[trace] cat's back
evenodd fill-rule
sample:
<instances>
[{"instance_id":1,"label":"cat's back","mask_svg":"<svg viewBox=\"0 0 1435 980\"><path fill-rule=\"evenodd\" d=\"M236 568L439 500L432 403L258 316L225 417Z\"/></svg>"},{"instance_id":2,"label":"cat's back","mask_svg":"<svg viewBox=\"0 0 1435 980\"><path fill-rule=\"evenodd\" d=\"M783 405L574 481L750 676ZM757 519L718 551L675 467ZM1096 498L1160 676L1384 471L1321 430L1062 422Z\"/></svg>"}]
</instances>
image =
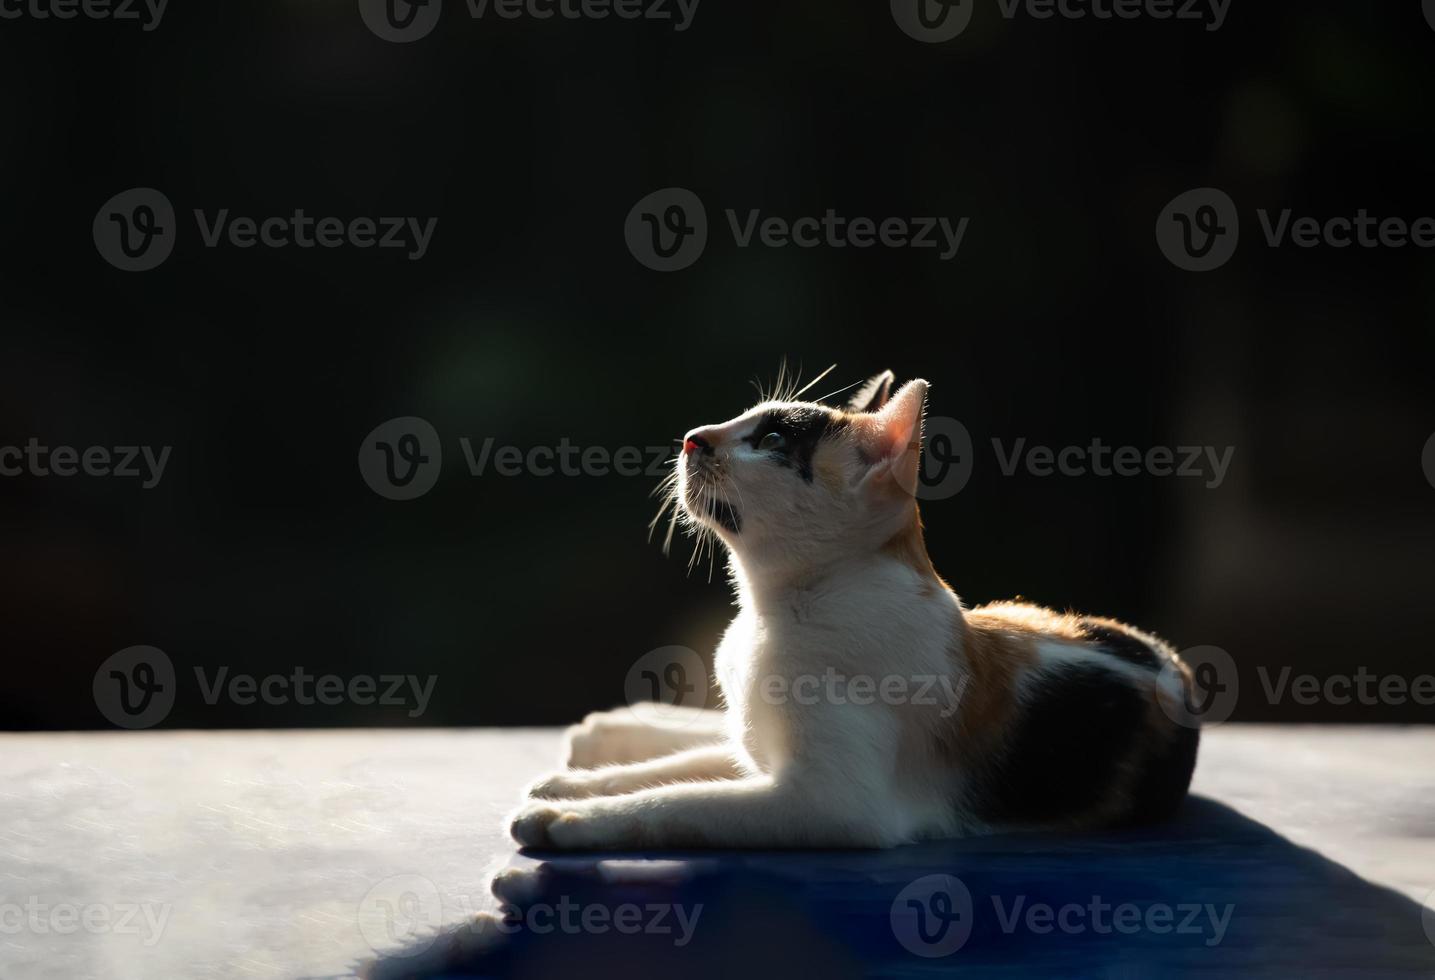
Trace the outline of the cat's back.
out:
<instances>
[{"instance_id":1,"label":"cat's back","mask_svg":"<svg viewBox=\"0 0 1435 980\"><path fill-rule=\"evenodd\" d=\"M954 653L969 679L958 722L947 734L953 761L962 771L960 804L995 826L1082 826L1150 820L1166 816L1184 797L1194 768L1199 732L1183 709L1190 691L1190 672L1171 648L1156 637L1114 620L1057 612L1014 601L968 610L954 642Z\"/></svg>"}]
</instances>

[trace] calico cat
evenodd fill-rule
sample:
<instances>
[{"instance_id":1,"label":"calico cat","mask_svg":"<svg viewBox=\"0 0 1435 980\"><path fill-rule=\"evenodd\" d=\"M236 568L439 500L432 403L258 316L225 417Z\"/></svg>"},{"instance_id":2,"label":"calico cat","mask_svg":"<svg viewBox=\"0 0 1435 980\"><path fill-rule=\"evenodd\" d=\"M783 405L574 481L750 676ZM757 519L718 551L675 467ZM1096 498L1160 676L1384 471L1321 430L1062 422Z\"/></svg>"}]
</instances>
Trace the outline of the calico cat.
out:
<instances>
[{"instance_id":1,"label":"calico cat","mask_svg":"<svg viewBox=\"0 0 1435 980\"><path fill-rule=\"evenodd\" d=\"M684 522L724 545L740 606L715 655L725 710L673 709L660 723L627 709L594 715L568 733L570 768L537 782L510 827L522 845L562 849L888 847L924 839L1032 829L1075 829L1152 821L1171 814L1187 793L1197 753L1198 728L1179 719L1190 696L1191 671L1163 641L1119 622L1009 602L968 609L936 573L926 551L915 495L927 382L913 379L893 394L894 376L888 371L867 382L842 410L788 396L769 399L728 422L693 429L685 438L671 489Z\"/></svg>"}]
</instances>

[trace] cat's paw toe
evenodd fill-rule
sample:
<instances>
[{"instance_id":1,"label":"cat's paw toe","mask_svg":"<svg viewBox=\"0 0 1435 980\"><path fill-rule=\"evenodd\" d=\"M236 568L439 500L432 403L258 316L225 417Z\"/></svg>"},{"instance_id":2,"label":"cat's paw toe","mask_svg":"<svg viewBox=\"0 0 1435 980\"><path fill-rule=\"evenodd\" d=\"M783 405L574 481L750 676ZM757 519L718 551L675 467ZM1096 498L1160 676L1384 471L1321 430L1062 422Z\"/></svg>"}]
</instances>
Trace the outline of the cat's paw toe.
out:
<instances>
[{"instance_id":1,"label":"cat's paw toe","mask_svg":"<svg viewBox=\"0 0 1435 980\"><path fill-rule=\"evenodd\" d=\"M557 800L578 798L592 795L589 789L580 781L565 773L556 773L539 780L529 786L526 792L527 796L537 799Z\"/></svg>"},{"instance_id":2,"label":"cat's paw toe","mask_svg":"<svg viewBox=\"0 0 1435 980\"><path fill-rule=\"evenodd\" d=\"M532 901L541 893L548 877L547 869L542 864L532 867L509 867L499 872L494 878L491 884L491 892L501 902L512 905L523 905Z\"/></svg>"},{"instance_id":3,"label":"cat's paw toe","mask_svg":"<svg viewBox=\"0 0 1435 980\"><path fill-rule=\"evenodd\" d=\"M549 828L564 812L557 807L546 803L536 803L524 807L515 814L510 825L510 833L514 840L523 847L533 847L537 848L551 846L552 842L549 833Z\"/></svg>"}]
</instances>

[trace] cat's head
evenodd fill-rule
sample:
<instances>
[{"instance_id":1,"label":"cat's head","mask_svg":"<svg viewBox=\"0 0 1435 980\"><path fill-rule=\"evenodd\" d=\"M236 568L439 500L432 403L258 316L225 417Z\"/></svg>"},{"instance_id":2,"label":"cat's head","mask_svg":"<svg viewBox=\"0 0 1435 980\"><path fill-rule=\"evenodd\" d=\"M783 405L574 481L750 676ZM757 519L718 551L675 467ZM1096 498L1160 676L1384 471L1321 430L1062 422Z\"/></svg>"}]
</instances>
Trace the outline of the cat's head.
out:
<instances>
[{"instance_id":1,"label":"cat's head","mask_svg":"<svg viewBox=\"0 0 1435 980\"><path fill-rule=\"evenodd\" d=\"M879 551L901 535L912 533L918 519L915 499L927 382L913 379L894 392L894 376L889 370L869 380L843 408L783 398L766 400L729 421L688 431L676 465L675 498L687 521L700 535L716 535L747 569L794 570Z\"/></svg>"}]
</instances>

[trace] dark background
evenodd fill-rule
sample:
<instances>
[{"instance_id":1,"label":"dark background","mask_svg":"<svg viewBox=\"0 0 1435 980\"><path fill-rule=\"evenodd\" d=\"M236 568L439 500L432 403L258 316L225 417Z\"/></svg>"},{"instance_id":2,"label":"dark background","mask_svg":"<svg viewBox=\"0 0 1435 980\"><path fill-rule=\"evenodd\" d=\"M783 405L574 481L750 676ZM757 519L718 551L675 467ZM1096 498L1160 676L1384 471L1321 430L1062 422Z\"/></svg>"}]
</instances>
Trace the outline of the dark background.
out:
<instances>
[{"instance_id":1,"label":"dark background","mask_svg":"<svg viewBox=\"0 0 1435 980\"><path fill-rule=\"evenodd\" d=\"M183 682L167 727L556 724L622 700L626 669L649 649L680 643L708 653L731 609L724 582L647 542L651 478L468 476L458 438L517 445L650 446L742 411L785 356L810 374L838 361L824 391L886 367L933 382L931 412L963 420L978 447L966 490L924 509L937 567L970 604L1013 596L1131 619L1182 646L1220 645L1241 664L1240 720L1431 721L1433 708L1267 705L1254 671L1430 673L1435 496L1420 455L1435 426L1430 387L1435 257L1425 250L1265 248L1255 207L1322 216L1434 214L1435 36L1417 2L1234 2L1220 32L1189 22L1002 19L988 0L960 39L934 46L905 37L882 2L702 3L687 32L649 21L473 20L452 0L433 34L408 46L379 41L349 3L172 3L158 29L86 19L0 21L0 445L173 445L165 480L149 491L128 479L0 478L0 727L106 728L90 691L97 666L123 646L153 644L172 657ZM419 263L389 251L201 248L189 210L224 208L243 215L437 216L435 240ZM721 212L728 207L777 215L970 216L961 255L942 263L929 250L735 248ZM194 665L249 673L438 674L430 710L415 721L401 708L207 705L194 694ZM1021 438L1048 445L1235 445L1233 469L1219 490L1182 479L1002 476L989 441ZM1203 276L1176 270L1155 247L1154 218L1175 194L1207 184L1225 189L1242 209L1243 243L1228 266ZM97 255L90 224L107 198L135 185L161 188L182 215L177 249L158 270L124 274ZM705 201L714 233L696 265L669 275L644 269L624 246L623 221L638 198L665 186L689 187ZM355 465L361 439L384 420L408 414L428 419L444 439L444 475L422 499L394 503L369 490Z\"/></svg>"}]
</instances>

